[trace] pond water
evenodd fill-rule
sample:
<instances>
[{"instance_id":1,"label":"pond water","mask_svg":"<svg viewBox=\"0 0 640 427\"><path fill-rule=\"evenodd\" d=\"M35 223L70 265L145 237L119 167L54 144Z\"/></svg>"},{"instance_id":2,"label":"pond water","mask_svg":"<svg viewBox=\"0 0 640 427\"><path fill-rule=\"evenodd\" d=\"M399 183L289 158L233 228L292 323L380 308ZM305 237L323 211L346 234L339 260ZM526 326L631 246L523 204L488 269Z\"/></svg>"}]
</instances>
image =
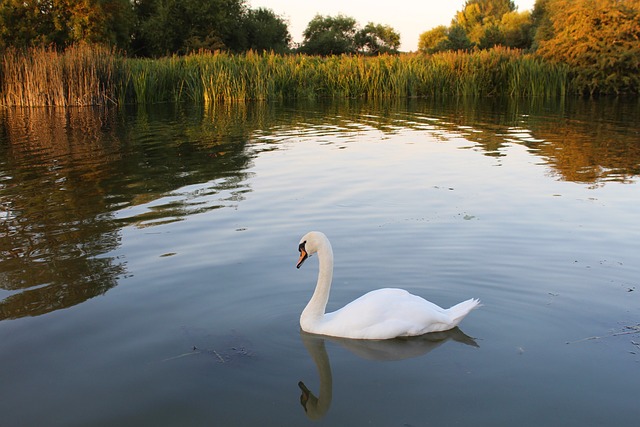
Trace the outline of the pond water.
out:
<instances>
[{"instance_id":1,"label":"pond water","mask_svg":"<svg viewBox=\"0 0 640 427\"><path fill-rule=\"evenodd\" d=\"M361 425L384 426L479 425L636 426L640 417L640 107L637 101L441 101L407 100L381 103L243 104L210 108L166 105L115 110L1 110L0 117L0 410L3 426L219 426ZM405 340L366 342L324 338L299 332L299 315L311 295L317 274L316 257L296 271L299 237L313 229L324 231L332 241L336 263L329 310L334 310L375 287L401 287L445 307L475 296L485 305L470 314L455 331ZM301 405L301 389L313 393Z\"/></svg>"}]
</instances>

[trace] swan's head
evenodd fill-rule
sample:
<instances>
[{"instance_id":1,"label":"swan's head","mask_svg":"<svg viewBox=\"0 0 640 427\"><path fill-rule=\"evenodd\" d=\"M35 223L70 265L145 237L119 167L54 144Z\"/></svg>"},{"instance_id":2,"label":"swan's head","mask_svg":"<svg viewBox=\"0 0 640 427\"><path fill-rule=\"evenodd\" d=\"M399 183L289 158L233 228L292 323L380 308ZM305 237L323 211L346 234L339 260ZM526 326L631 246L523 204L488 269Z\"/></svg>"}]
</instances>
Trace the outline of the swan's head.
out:
<instances>
[{"instance_id":1,"label":"swan's head","mask_svg":"<svg viewBox=\"0 0 640 427\"><path fill-rule=\"evenodd\" d=\"M300 268L306 259L314 254L319 250L320 246L328 244L328 239L324 234L320 232L313 231L306 234L302 237L300 241L299 246L300 257L297 263L297 268Z\"/></svg>"}]
</instances>

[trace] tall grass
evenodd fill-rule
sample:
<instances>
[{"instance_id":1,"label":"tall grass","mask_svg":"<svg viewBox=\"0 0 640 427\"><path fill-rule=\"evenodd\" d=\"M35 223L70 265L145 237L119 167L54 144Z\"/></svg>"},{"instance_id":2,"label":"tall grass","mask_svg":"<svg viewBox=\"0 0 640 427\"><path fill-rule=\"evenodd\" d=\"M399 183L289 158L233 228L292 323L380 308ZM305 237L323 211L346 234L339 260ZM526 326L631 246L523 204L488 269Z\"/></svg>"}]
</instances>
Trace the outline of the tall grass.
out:
<instances>
[{"instance_id":1,"label":"tall grass","mask_svg":"<svg viewBox=\"0 0 640 427\"><path fill-rule=\"evenodd\" d=\"M3 52L0 70L0 102L4 105L29 106L44 106L48 105L67 106L81 106L111 103L115 103L114 73L123 61L106 48L77 45L69 48L63 52L47 49L31 49L24 51L9 49Z\"/></svg>"},{"instance_id":2,"label":"tall grass","mask_svg":"<svg viewBox=\"0 0 640 427\"><path fill-rule=\"evenodd\" d=\"M59 106L175 102L187 101L206 104L255 100L335 98L362 98L472 96L550 97L563 96L570 92L570 73L566 67L546 62L534 56L504 48L473 52L446 52L428 56L419 54L366 56L341 56L323 57L250 52L240 55L203 52L187 56L150 59L125 58L106 48L78 45L61 52L45 48L22 51L10 49L3 52L0 70L0 104L30 106L55 105Z\"/></svg>"}]
</instances>

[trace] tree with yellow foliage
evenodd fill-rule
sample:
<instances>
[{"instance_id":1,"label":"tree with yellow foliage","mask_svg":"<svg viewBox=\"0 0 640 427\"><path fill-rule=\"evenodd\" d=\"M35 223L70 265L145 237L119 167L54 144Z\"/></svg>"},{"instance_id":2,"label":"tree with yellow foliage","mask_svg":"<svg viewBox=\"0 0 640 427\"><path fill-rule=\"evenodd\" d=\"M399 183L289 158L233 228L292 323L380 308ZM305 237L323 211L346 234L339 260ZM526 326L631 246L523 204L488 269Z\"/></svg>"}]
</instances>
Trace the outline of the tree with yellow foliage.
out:
<instances>
[{"instance_id":1,"label":"tree with yellow foliage","mask_svg":"<svg viewBox=\"0 0 640 427\"><path fill-rule=\"evenodd\" d=\"M548 20L548 25L539 27L536 40L539 46L537 53L550 61L568 63L574 74L573 83L577 90L590 94L601 93L640 93L640 3L636 0L538 0L536 7L543 6Z\"/></svg>"},{"instance_id":2,"label":"tree with yellow foliage","mask_svg":"<svg viewBox=\"0 0 640 427\"><path fill-rule=\"evenodd\" d=\"M426 53L433 53L448 50L467 50L472 48L489 49L495 46L502 46L521 49L529 49L531 45L531 15L529 11L518 12L513 1L507 0L467 0L462 10L458 11L453 19L450 27L440 26L421 34L419 41L419 51Z\"/></svg>"},{"instance_id":3,"label":"tree with yellow foliage","mask_svg":"<svg viewBox=\"0 0 640 427\"><path fill-rule=\"evenodd\" d=\"M510 45L506 40L502 22L504 16L514 14L511 19L507 18L507 23L512 24L518 20L512 18L519 16L514 2L510 0L468 0L462 10L457 12L453 22L464 29L469 39L473 44L481 49L487 49L497 45Z\"/></svg>"}]
</instances>

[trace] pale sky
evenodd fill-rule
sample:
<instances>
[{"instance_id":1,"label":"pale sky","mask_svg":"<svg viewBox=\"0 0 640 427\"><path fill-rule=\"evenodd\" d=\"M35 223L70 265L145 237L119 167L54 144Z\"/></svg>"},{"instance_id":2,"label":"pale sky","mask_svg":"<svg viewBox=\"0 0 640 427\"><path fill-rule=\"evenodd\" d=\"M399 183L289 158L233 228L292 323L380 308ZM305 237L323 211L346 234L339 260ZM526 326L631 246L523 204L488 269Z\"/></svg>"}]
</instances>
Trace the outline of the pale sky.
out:
<instances>
[{"instance_id":1,"label":"pale sky","mask_svg":"<svg viewBox=\"0 0 640 427\"><path fill-rule=\"evenodd\" d=\"M397 0L393 1L361 0L248 0L249 5L253 8L264 7L272 10L278 15L288 21L289 29L294 41L298 43L302 42L302 33L316 14L334 16L340 14L355 18L359 25L363 28L369 22L392 26L401 36L401 51L416 51L420 34L439 25L450 25L452 19L457 11L461 10L466 0ZM535 0L514 0L519 11L532 10Z\"/></svg>"}]
</instances>

